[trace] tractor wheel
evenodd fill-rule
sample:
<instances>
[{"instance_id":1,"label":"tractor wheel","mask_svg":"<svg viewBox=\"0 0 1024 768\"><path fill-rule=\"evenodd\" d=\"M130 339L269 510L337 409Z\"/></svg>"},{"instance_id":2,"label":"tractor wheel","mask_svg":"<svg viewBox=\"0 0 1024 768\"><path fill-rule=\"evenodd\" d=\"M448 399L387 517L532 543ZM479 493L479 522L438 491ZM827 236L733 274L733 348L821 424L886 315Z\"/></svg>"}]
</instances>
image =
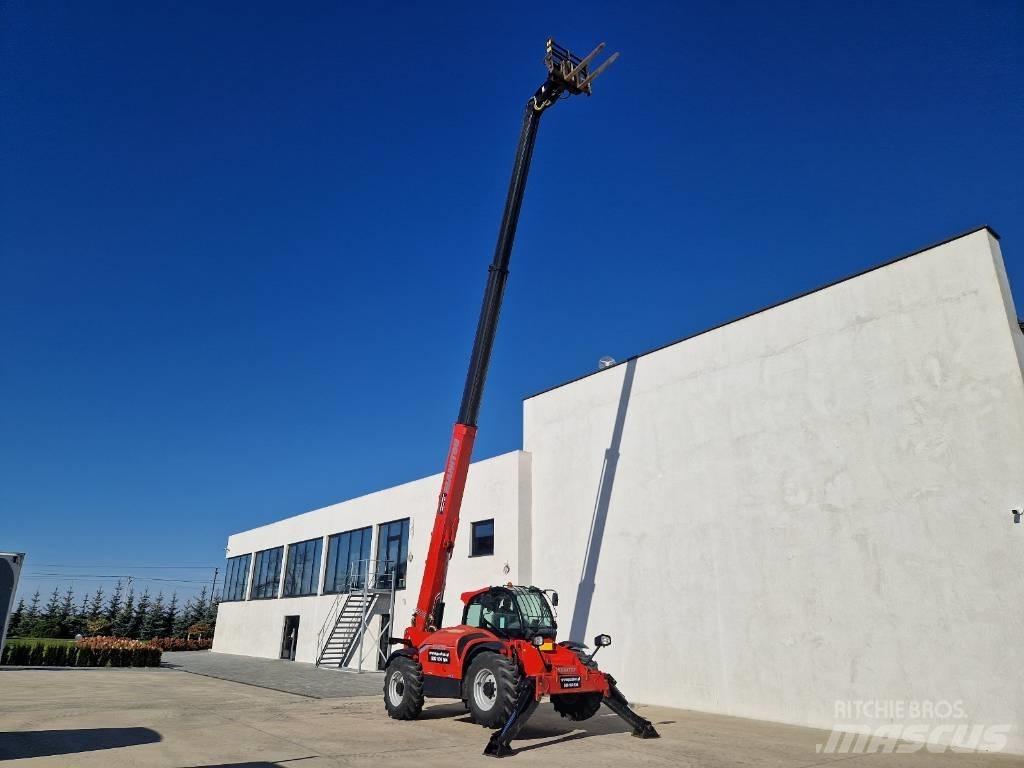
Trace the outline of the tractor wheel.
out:
<instances>
[{"instance_id":1,"label":"tractor wheel","mask_svg":"<svg viewBox=\"0 0 1024 768\"><path fill-rule=\"evenodd\" d=\"M463 699L471 715L473 721L487 728L499 728L507 721L514 707L517 687L520 681L520 672L516 664L509 658L489 651L485 651L474 657L463 680Z\"/></svg>"},{"instance_id":2,"label":"tractor wheel","mask_svg":"<svg viewBox=\"0 0 1024 768\"><path fill-rule=\"evenodd\" d=\"M600 693L581 693L579 694L555 694L550 697L555 711L563 717L575 721L584 721L595 715L600 708L603 698Z\"/></svg>"},{"instance_id":3,"label":"tractor wheel","mask_svg":"<svg viewBox=\"0 0 1024 768\"><path fill-rule=\"evenodd\" d=\"M398 656L387 665L384 686L384 698L387 711L391 718L401 720L413 720L419 717L424 704L422 668L418 662L405 656Z\"/></svg>"}]
</instances>

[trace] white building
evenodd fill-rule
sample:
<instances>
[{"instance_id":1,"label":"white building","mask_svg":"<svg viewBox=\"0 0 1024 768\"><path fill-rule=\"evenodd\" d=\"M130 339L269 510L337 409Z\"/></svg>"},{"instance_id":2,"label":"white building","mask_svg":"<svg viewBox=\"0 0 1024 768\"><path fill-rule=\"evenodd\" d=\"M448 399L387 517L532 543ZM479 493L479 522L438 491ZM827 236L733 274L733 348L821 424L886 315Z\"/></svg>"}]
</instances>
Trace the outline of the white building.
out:
<instances>
[{"instance_id":1,"label":"white building","mask_svg":"<svg viewBox=\"0 0 1024 768\"><path fill-rule=\"evenodd\" d=\"M615 639L601 661L631 698L643 702L825 728L842 721L842 705L859 701L958 703L969 724L1012 724L1007 750L1024 753L1024 675L1017 660L1024 632L1024 525L1014 525L1010 510L1024 504L1024 344L995 235L985 227L524 400L524 449L473 464L448 589L447 624L461 619L460 591L509 581L559 590L561 638L584 639L605 631ZM407 560L406 583L396 594L395 616L399 634L414 607L440 481L437 475L230 536L228 599L221 607L213 650L278 658L288 616L299 617L295 659L315 662L321 625L333 622L340 545L363 557ZM291 556L306 571L288 579L288 590L320 594L284 598L289 544L311 541ZM493 519L493 554L470 557L473 542L487 552L487 528L472 524ZM365 643L362 666L375 666L373 643ZM852 722L882 725L891 718L860 717Z\"/></svg>"}]
</instances>

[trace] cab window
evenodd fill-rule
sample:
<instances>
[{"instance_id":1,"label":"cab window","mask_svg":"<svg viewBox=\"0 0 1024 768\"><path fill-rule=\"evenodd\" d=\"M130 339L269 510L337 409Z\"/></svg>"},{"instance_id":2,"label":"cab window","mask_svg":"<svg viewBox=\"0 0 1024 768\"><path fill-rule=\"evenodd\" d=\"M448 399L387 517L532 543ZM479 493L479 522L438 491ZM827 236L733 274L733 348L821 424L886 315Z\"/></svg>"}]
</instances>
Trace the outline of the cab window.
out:
<instances>
[{"instance_id":1,"label":"cab window","mask_svg":"<svg viewBox=\"0 0 1024 768\"><path fill-rule=\"evenodd\" d=\"M489 592L473 598L467 605L464 622L466 625L495 631L500 634L518 632L521 628L520 616L513 597L509 594Z\"/></svg>"}]
</instances>

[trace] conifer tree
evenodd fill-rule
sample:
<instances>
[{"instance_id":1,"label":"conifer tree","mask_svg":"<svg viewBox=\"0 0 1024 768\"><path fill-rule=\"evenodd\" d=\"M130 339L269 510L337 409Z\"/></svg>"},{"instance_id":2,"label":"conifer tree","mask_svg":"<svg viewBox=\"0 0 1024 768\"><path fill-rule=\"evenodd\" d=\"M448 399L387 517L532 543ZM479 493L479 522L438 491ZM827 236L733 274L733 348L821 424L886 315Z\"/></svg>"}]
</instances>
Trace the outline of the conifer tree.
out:
<instances>
[{"instance_id":1,"label":"conifer tree","mask_svg":"<svg viewBox=\"0 0 1024 768\"><path fill-rule=\"evenodd\" d=\"M15 610L11 615L8 625L7 632L7 637L13 637L19 635L19 627L25 615L26 610L24 597L19 600Z\"/></svg>"},{"instance_id":2,"label":"conifer tree","mask_svg":"<svg viewBox=\"0 0 1024 768\"><path fill-rule=\"evenodd\" d=\"M102 586L99 586L89 602L87 612L87 619L95 619L103 613L103 604L104 592Z\"/></svg>"},{"instance_id":3,"label":"conifer tree","mask_svg":"<svg viewBox=\"0 0 1024 768\"><path fill-rule=\"evenodd\" d=\"M178 620L178 600L176 592L174 592L164 614L163 621L160 631L160 636L167 637L174 636L175 630L175 626Z\"/></svg>"},{"instance_id":4,"label":"conifer tree","mask_svg":"<svg viewBox=\"0 0 1024 768\"><path fill-rule=\"evenodd\" d=\"M64 638L73 636L74 632L75 620L74 589L70 584L65 592L58 611L55 622L55 632L53 636Z\"/></svg>"},{"instance_id":5,"label":"conifer tree","mask_svg":"<svg viewBox=\"0 0 1024 768\"><path fill-rule=\"evenodd\" d=\"M40 592L36 590L24 615L19 625L19 635L24 637L33 636L34 631L40 615L39 602L40 604Z\"/></svg>"},{"instance_id":6,"label":"conifer tree","mask_svg":"<svg viewBox=\"0 0 1024 768\"><path fill-rule=\"evenodd\" d=\"M207 608L202 620L204 623L208 624L212 632L216 625L217 616L219 607L219 600L213 599L208 603Z\"/></svg>"},{"instance_id":7,"label":"conifer tree","mask_svg":"<svg viewBox=\"0 0 1024 768\"><path fill-rule=\"evenodd\" d=\"M108 619L112 624L120 612L122 607L123 593L123 586L121 580L118 580L108 602L106 613Z\"/></svg>"},{"instance_id":8,"label":"conifer tree","mask_svg":"<svg viewBox=\"0 0 1024 768\"><path fill-rule=\"evenodd\" d=\"M84 594L81 603L75 611L73 635L85 632L86 622L88 620L89 598L88 594Z\"/></svg>"},{"instance_id":9,"label":"conifer tree","mask_svg":"<svg viewBox=\"0 0 1024 768\"><path fill-rule=\"evenodd\" d=\"M190 625L203 622L209 607L207 597L207 590L205 584L200 593L194 601L192 607L192 611L190 617Z\"/></svg>"},{"instance_id":10,"label":"conifer tree","mask_svg":"<svg viewBox=\"0 0 1024 768\"><path fill-rule=\"evenodd\" d=\"M55 587L47 603L42 610L33 628L33 636L49 638L58 636L60 619L61 605L61 600L59 588Z\"/></svg>"},{"instance_id":11,"label":"conifer tree","mask_svg":"<svg viewBox=\"0 0 1024 768\"><path fill-rule=\"evenodd\" d=\"M139 640L147 640L160 636L165 614L163 594L161 590L150 605L144 616L139 636Z\"/></svg>"},{"instance_id":12,"label":"conifer tree","mask_svg":"<svg viewBox=\"0 0 1024 768\"><path fill-rule=\"evenodd\" d=\"M130 630L135 611L134 608L134 591L130 587L119 611L112 621L112 626L111 630L113 635L119 637L127 637Z\"/></svg>"},{"instance_id":13,"label":"conifer tree","mask_svg":"<svg viewBox=\"0 0 1024 768\"><path fill-rule=\"evenodd\" d=\"M148 590L146 587L143 592L133 611L125 636L130 638L137 639L140 637L145 619L150 607L151 601Z\"/></svg>"}]
</instances>

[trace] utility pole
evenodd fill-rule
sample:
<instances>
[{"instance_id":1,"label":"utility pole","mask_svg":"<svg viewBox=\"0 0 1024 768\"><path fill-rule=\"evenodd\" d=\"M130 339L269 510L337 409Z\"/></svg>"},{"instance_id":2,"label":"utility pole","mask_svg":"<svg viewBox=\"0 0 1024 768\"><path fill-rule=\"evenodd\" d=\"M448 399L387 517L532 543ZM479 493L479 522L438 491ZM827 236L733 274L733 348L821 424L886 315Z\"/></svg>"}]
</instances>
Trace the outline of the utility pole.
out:
<instances>
[{"instance_id":1,"label":"utility pole","mask_svg":"<svg viewBox=\"0 0 1024 768\"><path fill-rule=\"evenodd\" d=\"M210 599L211 605L214 601L214 598L219 571L219 567L215 567L214 570L212 583L211 590Z\"/></svg>"}]
</instances>

